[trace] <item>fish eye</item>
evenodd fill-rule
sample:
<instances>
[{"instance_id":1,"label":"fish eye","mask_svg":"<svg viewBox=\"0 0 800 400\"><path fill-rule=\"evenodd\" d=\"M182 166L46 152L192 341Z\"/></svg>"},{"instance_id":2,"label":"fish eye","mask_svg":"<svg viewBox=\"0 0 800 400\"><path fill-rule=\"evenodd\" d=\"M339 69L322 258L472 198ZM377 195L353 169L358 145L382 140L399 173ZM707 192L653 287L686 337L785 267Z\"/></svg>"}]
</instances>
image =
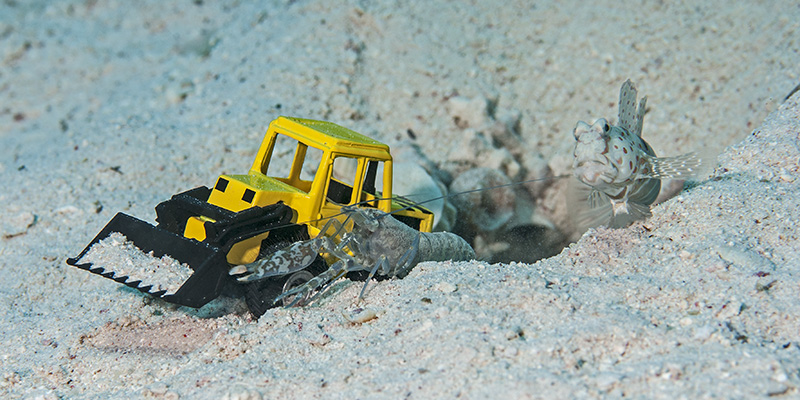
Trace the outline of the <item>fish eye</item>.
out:
<instances>
[{"instance_id":1,"label":"fish eye","mask_svg":"<svg viewBox=\"0 0 800 400\"><path fill-rule=\"evenodd\" d=\"M603 128L603 132L605 133L609 132L610 128L609 124L608 123L604 123Z\"/></svg>"}]
</instances>

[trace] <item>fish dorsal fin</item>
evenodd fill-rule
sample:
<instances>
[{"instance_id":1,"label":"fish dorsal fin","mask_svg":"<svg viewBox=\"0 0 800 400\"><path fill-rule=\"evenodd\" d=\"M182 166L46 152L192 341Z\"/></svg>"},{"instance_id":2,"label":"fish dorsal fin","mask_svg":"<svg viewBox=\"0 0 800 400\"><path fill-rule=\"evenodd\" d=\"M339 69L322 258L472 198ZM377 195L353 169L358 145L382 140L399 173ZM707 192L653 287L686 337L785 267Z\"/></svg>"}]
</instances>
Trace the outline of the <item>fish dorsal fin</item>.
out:
<instances>
[{"instance_id":1,"label":"fish dorsal fin","mask_svg":"<svg viewBox=\"0 0 800 400\"><path fill-rule=\"evenodd\" d=\"M636 100L637 96L637 90L632 82L628 79L623 84L620 91L619 108L619 125L626 130L641 137L641 132L645 110L646 101L646 97L643 97L637 108Z\"/></svg>"},{"instance_id":2,"label":"fish dorsal fin","mask_svg":"<svg viewBox=\"0 0 800 400\"><path fill-rule=\"evenodd\" d=\"M647 96L644 96L640 101L638 108L636 120L636 124L633 128L632 132L641 138L642 133L643 121L645 113Z\"/></svg>"},{"instance_id":3,"label":"fish dorsal fin","mask_svg":"<svg viewBox=\"0 0 800 400\"><path fill-rule=\"evenodd\" d=\"M620 90L618 124L623 128L629 132L633 132L634 124L634 117L636 109L636 103L637 91L633 83L628 79L623 84Z\"/></svg>"}]
</instances>

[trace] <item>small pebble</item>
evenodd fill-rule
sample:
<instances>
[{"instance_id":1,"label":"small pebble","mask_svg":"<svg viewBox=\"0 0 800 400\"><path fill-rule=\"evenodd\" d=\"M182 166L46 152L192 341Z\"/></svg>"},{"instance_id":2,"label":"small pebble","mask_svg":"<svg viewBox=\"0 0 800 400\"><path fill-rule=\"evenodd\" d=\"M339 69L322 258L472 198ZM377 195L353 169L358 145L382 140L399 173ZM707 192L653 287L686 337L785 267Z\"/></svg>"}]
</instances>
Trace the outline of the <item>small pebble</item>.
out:
<instances>
[{"instance_id":1,"label":"small pebble","mask_svg":"<svg viewBox=\"0 0 800 400\"><path fill-rule=\"evenodd\" d=\"M342 312L343 317L349 322L355 324L360 324L377 318L377 312L373 309L355 308L355 309L347 311Z\"/></svg>"},{"instance_id":2,"label":"small pebble","mask_svg":"<svg viewBox=\"0 0 800 400\"><path fill-rule=\"evenodd\" d=\"M436 289L444 293L451 293L456 291L457 287L451 283L447 282L440 282L440 283L436 285Z\"/></svg>"}]
</instances>

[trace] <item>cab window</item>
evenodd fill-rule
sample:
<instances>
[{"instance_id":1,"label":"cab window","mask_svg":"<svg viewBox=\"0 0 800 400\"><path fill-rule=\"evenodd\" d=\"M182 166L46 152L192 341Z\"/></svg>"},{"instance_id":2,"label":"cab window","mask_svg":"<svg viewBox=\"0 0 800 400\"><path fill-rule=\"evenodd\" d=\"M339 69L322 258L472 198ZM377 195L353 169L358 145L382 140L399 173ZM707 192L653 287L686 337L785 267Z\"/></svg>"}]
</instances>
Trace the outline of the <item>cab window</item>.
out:
<instances>
[{"instance_id":1,"label":"cab window","mask_svg":"<svg viewBox=\"0 0 800 400\"><path fill-rule=\"evenodd\" d=\"M266 174L306 192L310 190L313 181L323 156L323 151L314 147L310 147L305 144L285 135L277 134L270 161Z\"/></svg>"}]
</instances>

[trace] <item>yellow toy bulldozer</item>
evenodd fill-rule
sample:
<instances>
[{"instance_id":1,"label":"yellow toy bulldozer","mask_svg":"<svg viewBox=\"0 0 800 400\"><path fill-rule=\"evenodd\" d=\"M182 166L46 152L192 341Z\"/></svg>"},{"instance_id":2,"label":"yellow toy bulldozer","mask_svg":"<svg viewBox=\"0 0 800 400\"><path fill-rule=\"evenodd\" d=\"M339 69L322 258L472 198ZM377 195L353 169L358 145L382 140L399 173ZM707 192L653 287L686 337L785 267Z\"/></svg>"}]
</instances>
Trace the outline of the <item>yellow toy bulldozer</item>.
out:
<instances>
[{"instance_id":1,"label":"yellow toy bulldozer","mask_svg":"<svg viewBox=\"0 0 800 400\"><path fill-rule=\"evenodd\" d=\"M278 294L324 270L326 266L321 256L305 270L289 276L276 277L241 286L227 273L232 265L250 263L296 241L316 237L328 218L345 218L340 212L342 205L376 208L393 214L395 218L422 232L431 232L434 214L402 198L392 196L392 158L387 145L332 123L298 118L280 117L271 122L250 170L246 175L221 175L212 189L203 186L180 193L156 206L156 226L119 212L78 256L67 260L68 264L106 277L172 303L197 308L216 298L225 290L242 291L250 310L257 316L263 314ZM80 260L98 243L115 233L121 233L141 251L157 257L167 255L190 267L194 272L176 291L156 290L158 282L148 282L148 277L130 277ZM280 163L270 163L275 159L292 156L288 170L279 170Z\"/></svg>"}]
</instances>

